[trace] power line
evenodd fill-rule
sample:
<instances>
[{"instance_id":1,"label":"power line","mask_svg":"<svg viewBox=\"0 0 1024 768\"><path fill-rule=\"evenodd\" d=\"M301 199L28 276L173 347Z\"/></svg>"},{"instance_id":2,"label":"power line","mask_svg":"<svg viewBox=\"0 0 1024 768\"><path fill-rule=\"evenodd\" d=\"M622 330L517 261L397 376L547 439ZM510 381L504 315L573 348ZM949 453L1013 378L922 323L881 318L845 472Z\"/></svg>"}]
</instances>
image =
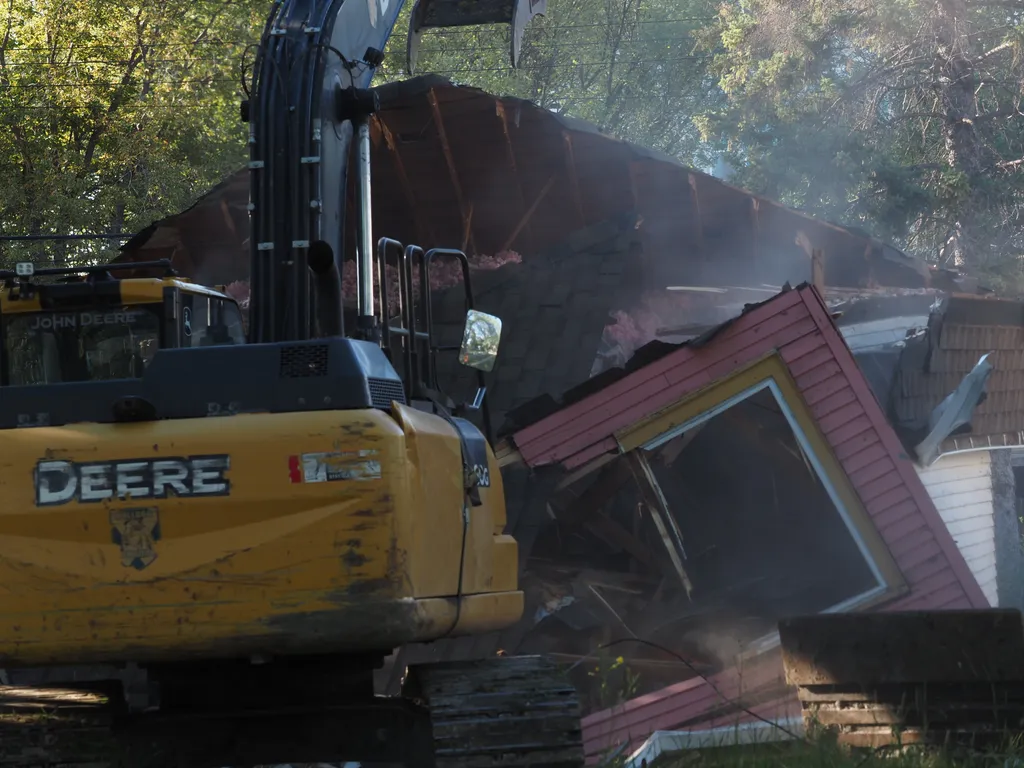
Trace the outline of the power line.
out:
<instances>
[{"instance_id":1,"label":"power line","mask_svg":"<svg viewBox=\"0 0 1024 768\"><path fill-rule=\"evenodd\" d=\"M95 240L128 240L135 235L132 234L82 234L78 235L0 235L0 241L30 242L39 241L72 241Z\"/></svg>"},{"instance_id":2,"label":"power line","mask_svg":"<svg viewBox=\"0 0 1024 768\"><path fill-rule=\"evenodd\" d=\"M50 67L63 69L79 66L126 66L132 62L126 59L111 60L94 59L90 60L74 60L67 62L36 61L32 62L9 62L7 68ZM533 51L565 50L568 54L577 49L589 49L607 46L609 41L590 41L568 45L556 43L542 44L534 44L529 48ZM200 63L223 63L223 57L215 58L167 59L148 60L144 63L148 66L158 65L191 66ZM665 44L679 44L693 41L686 38L673 37L647 38L635 41L625 41L619 44L620 48ZM478 46L471 49L470 54L485 52L507 52L507 46ZM450 49L443 47L420 47L419 52L421 57L425 55L450 53Z\"/></svg>"},{"instance_id":3,"label":"power line","mask_svg":"<svg viewBox=\"0 0 1024 768\"><path fill-rule=\"evenodd\" d=\"M212 40L166 43L152 43L144 45L145 49L209 46L245 46L257 43L256 37L248 41ZM715 16L695 16L663 19L640 20L629 26L643 26L667 24L714 21ZM561 24L547 25L539 24L534 28L540 31L559 31L577 29L610 28L612 23L592 23L590 24ZM427 32L432 36L437 35L450 36L478 34L480 29L485 28L490 25L483 25L476 28L448 28L432 29ZM126 46L112 43L74 46L76 50L122 50ZM36 50L43 51L53 51L52 46L31 46L9 45L3 48L3 52ZM409 37L407 33L395 32L390 37L402 39Z\"/></svg>"},{"instance_id":4,"label":"power line","mask_svg":"<svg viewBox=\"0 0 1024 768\"><path fill-rule=\"evenodd\" d=\"M454 75L476 73L503 72L512 73L526 71L549 70L562 70L593 66L608 66L610 62L606 59L598 61L547 63L521 66L514 69L507 66L483 67L478 68L468 67L445 70L431 70L430 74L441 75ZM138 86L142 82L123 83L119 81L83 81L17 84L6 87L12 89L41 90L71 88L79 89L89 87L105 86L111 88ZM209 85L230 83L237 85L237 78L210 76L200 78L175 80L147 80L145 85ZM652 59L617 59L617 65L654 65L687 61L700 61L712 58L711 54L701 54Z\"/></svg>"}]
</instances>

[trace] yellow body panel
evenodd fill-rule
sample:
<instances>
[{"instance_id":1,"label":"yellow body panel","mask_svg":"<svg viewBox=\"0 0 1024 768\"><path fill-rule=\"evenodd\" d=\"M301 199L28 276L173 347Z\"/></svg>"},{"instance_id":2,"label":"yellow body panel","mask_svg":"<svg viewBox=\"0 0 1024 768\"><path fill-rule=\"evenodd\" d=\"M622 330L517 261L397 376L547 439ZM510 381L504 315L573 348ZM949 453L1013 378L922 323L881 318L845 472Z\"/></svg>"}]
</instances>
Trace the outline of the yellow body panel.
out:
<instances>
[{"instance_id":1,"label":"yellow body panel","mask_svg":"<svg viewBox=\"0 0 1024 768\"><path fill-rule=\"evenodd\" d=\"M257 654L373 651L443 636L491 631L515 623L523 610L523 594L518 590L516 541L502 533L506 519L498 464L489 452L492 487L481 489L482 506L469 509L460 609L455 609L464 526L460 444L452 426L438 417L396 405L392 414L374 410L251 415L117 425L88 424L5 431L0 452L0 664L56 664L111 660L165 660ZM200 497L120 498L39 506L34 478L38 461L127 462L227 454L229 495ZM346 478L325 481L324 466ZM308 454L320 454L320 463L309 464ZM306 466L319 467L321 473L305 474Z\"/></svg>"}]
</instances>

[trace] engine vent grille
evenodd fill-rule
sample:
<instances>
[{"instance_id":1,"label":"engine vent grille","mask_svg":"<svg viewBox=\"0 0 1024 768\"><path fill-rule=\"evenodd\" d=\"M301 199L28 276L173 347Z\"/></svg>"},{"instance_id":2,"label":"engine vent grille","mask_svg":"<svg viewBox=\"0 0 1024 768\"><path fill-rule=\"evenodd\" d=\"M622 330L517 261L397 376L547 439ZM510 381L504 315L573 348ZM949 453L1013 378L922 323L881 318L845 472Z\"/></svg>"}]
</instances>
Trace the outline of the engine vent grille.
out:
<instances>
[{"instance_id":1,"label":"engine vent grille","mask_svg":"<svg viewBox=\"0 0 1024 768\"><path fill-rule=\"evenodd\" d=\"M328 345L303 345L282 348L280 352L279 374L281 378L296 378L323 377L327 375L329 349Z\"/></svg>"},{"instance_id":2,"label":"engine vent grille","mask_svg":"<svg viewBox=\"0 0 1024 768\"><path fill-rule=\"evenodd\" d=\"M403 384L399 381L374 378L369 378L368 383L373 407L384 410L389 410L395 401L405 405L406 401Z\"/></svg>"}]
</instances>

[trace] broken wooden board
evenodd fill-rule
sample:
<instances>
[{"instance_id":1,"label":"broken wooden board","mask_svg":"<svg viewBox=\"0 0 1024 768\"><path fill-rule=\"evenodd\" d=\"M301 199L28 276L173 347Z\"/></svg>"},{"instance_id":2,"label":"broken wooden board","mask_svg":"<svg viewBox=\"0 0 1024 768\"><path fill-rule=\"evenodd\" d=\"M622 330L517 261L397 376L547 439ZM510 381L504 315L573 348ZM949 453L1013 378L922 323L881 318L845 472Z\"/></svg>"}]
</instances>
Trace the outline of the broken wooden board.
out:
<instances>
[{"instance_id":1,"label":"broken wooden board","mask_svg":"<svg viewBox=\"0 0 1024 768\"><path fill-rule=\"evenodd\" d=\"M795 686L859 684L863 685L1011 681L1024 681L1024 623L1020 610L975 610L825 614L791 618L780 621L779 630L787 681Z\"/></svg>"},{"instance_id":2,"label":"broken wooden board","mask_svg":"<svg viewBox=\"0 0 1024 768\"><path fill-rule=\"evenodd\" d=\"M806 726L834 729L840 743L850 746L874 748L898 744L928 744L969 743L976 746L1004 741L1024 731L1024 621L1017 610L975 610L891 613L825 614L783 620L778 624L787 683L797 686Z\"/></svg>"}]
</instances>

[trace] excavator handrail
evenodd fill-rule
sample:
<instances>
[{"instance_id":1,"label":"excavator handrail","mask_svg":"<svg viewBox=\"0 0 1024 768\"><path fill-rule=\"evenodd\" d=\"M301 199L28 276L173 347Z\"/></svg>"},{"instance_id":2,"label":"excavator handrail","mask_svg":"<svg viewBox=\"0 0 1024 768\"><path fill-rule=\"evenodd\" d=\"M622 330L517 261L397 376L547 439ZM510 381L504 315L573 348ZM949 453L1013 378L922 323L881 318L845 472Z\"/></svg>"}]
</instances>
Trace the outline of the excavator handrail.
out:
<instances>
[{"instance_id":1,"label":"excavator handrail","mask_svg":"<svg viewBox=\"0 0 1024 768\"><path fill-rule=\"evenodd\" d=\"M85 274L96 274L135 269L160 268L165 269L168 277L177 276L177 272L173 267L169 259L162 259L145 262L128 262L108 264L67 267L50 267L34 270L31 277ZM23 279L13 270L0 270L0 280Z\"/></svg>"},{"instance_id":2,"label":"excavator handrail","mask_svg":"<svg viewBox=\"0 0 1024 768\"><path fill-rule=\"evenodd\" d=\"M416 245L405 246L397 240L383 237L378 240L376 258L378 279L377 290L381 321L381 345L390 356L392 349L392 336L402 337L405 374L403 378L407 396L410 400L428 397L430 392L441 393L435 355L439 352L458 350L459 347L438 346L434 340L433 309L433 296L430 287L430 264L436 257L455 257L461 265L466 312L475 308L470 267L467 255L458 249L435 248L427 251ZM387 269L389 257L394 255L399 275L399 302L400 326L393 326L390 321L394 317L387 289ZM419 330L416 314L416 302L414 298L414 270L418 266L420 270L418 301L423 310L424 330ZM488 404L485 399L481 407L486 434L491 437L491 422ZM483 371L476 370L478 391L485 390L486 384ZM425 348L426 355L421 358L420 345Z\"/></svg>"}]
</instances>

